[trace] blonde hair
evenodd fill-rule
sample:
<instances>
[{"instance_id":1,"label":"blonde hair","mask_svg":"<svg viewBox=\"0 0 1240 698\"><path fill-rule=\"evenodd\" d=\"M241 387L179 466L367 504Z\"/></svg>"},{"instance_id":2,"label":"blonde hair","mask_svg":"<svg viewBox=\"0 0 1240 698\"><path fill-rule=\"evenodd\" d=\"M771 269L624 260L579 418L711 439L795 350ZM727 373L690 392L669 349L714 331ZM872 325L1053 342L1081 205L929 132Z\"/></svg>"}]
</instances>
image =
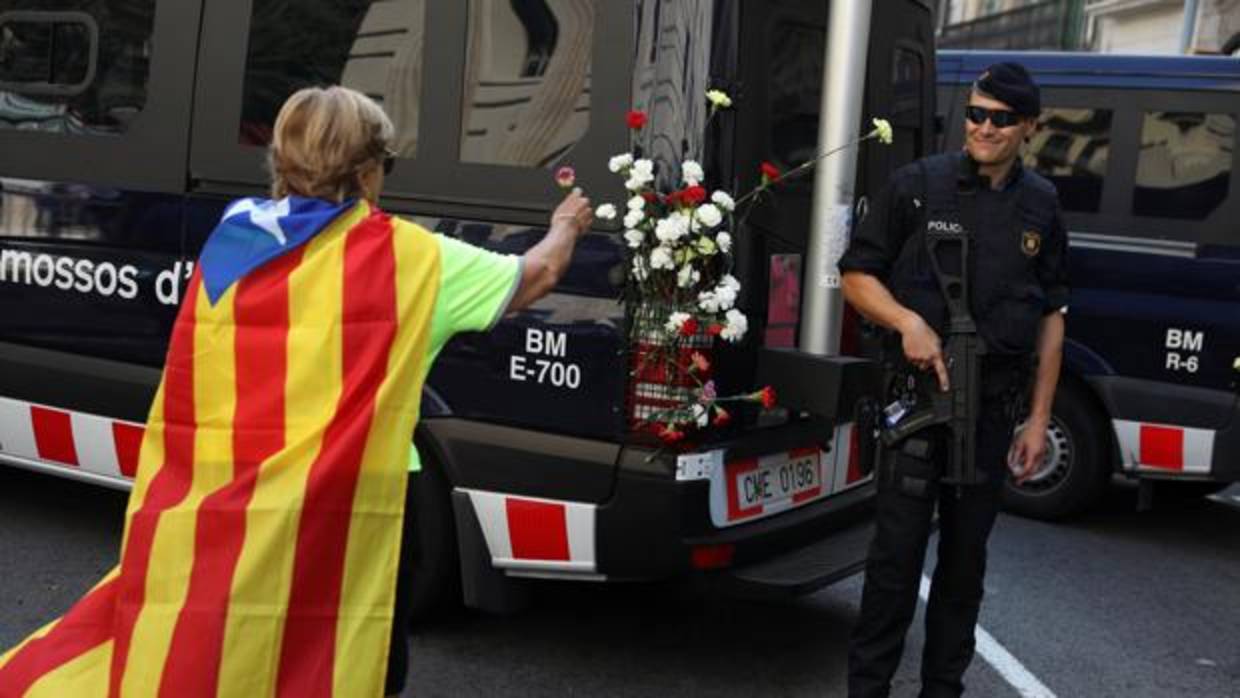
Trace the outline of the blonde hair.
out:
<instances>
[{"instance_id":1,"label":"blonde hair","mask_svg":"<svg viewBox=\"0 0 1240 698\"><path fill-rule=\"evenodd\" d=\"M276 120L272 142L268 152L268 164L272 178L272 197L278 199L293 195L337 201L362 195L361 177L366 170L382 163L386 149L395 134L392 122L375 102L360 92L339 85L325 88L305 88L293 94L283 105Z\"/></svg>"}]
</instances>

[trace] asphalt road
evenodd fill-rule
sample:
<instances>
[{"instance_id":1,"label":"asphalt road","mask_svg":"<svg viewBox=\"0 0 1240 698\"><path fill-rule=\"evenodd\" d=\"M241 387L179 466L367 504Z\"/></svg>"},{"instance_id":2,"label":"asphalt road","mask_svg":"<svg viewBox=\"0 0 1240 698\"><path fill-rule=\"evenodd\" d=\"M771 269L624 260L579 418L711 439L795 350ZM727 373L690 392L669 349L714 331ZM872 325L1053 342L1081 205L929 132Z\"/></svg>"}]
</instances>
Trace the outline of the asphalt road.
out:
<instances>
[{"instance_id":1,"label":"asphalt road","mask_svg":"<svg viewBox=\"0 0 1240 698\"><path fill-rule=\"evenodd\" d=\"M1240 486L1213 498L1186 503L1158 502L1153 512L1135 513L1135 493L1117 489L1095 512L1064 526L1003 516L992 541L988 594L980 624L997 644L975 660L966 679L971 695L1000 697L1025 695L1148 698L1175 696L1240 698ZM412 640L411 696L842 696L847 633L856 615L861 583L857 577L791 604L767 605L697 597L673 585L541 585L532 608L511 618L462 613L417 630ZM126 495L0 467L0 647L8 647L66 609L115 562ZM916 695L916 660L923 641L915 625L897 681L895 696ZM1035 683L1051 693L1035 693Z\"/></svg>"}]
</instances>

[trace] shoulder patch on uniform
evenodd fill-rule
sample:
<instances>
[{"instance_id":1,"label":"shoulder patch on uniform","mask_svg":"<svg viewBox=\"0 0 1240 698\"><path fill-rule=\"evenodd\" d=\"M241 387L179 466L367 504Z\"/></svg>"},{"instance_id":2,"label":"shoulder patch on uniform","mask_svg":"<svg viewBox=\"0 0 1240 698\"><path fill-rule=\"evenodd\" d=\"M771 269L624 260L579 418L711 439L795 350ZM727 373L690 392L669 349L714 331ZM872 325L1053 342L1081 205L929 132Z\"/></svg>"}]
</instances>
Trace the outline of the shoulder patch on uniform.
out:
<instances>
[{"instance_id":1,"label":"shoulder patch on uniform","mask_svg":"<svg viewBox=\"0 0 1240 698\"><path fill-rule=\"evenodd\" d=\"M1040 232L1031 229L1023 232L1021 239L1021 250L1026 256L1033 257L1039 253L1042 242L1042 236Z\"/></svg>"}]
</instances>

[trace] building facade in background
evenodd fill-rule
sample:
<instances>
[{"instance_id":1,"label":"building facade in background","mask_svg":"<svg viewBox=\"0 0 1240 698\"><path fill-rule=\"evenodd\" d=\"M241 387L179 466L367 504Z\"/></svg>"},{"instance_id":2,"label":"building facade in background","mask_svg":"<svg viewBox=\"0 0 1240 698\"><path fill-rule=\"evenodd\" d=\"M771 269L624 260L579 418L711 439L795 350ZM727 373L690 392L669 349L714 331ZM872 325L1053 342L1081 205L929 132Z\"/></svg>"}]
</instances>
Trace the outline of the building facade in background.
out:
<instances>
[{"instance_id":1,"label":"building facade in background","mask_svg":"<svg viewBox=\"0 0 1240 698\"><path fill-rule=\"evenodd\" d=\"M1180 52L1186 5L1185 0L937 0L939 44L942 48L1016 50L1091 50L1110 53L1166 54ZM1192 35L1186 52L1201 54L1240 53L1240 0L1198 0Z\"/></svg>"}]
</instances>

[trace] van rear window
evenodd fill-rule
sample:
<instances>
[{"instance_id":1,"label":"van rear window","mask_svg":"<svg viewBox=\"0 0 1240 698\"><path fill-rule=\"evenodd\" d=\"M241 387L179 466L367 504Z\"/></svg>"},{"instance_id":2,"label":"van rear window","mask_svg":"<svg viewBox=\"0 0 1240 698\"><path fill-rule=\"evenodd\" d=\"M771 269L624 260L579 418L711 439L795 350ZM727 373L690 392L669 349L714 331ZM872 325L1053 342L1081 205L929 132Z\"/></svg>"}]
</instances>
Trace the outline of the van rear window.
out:
<instances>
[{"instance_id":1,"label":"van rear window","mask_svg":"<svg viewBox=\"0 0 1240 698\"><path fill-rule=\"evenodd\" d=\"M1148 112L1144 115L1132 208L1135 215L1200 220L1208 217L1227 200L1230 188L1234 146L1236 139L1236 120L1235 115L1197 112Z\"/></svg>"},{"instance_id":2,"label":"van rear window","mask_svg":"<svg viewBox=\"0 0 1240 698\"><path fill-rule=\"evenodd\" d=\"M575 0L571 2L548 2L544 0L518 0L485 4L476 12L471 12L462 111L461 162L545 168L555 167L586 134L590 123L590 85L597 0Z\"/></svg>"},{"instance_id":3,"label":"van rear window","mask_svg":"<svg viewBox=\"0 0 1240 698\"><path fill-rule=\"evenodd\" d=\"M305 87L338 84L363 92L380 104L393 121L397 132L393 147L402 157L412 157L417 152L419 111L422 91L425 3L402 0L254 0L246 65L239 141L245 145L268 145L277 113L288 96Z\"/></svg>"},{"instance_id":4,"label":"van rear window","mask_svg":"<svg viewBox=\"0 0 1240 698\"><path fill-rule=\"evenodd\" d=\"M155 0L46 0L36 3L0 3L0 129L40 130L59 133L116 135L125 133L130 123L145 107ZM19 9L37 4L38 10Z\"/></svg>"},{"instance_id":5,"label":"van rear window","mask_svg":"<svg viewBox=\"0 0 1240 698\"><path fill-rule=\"evenodd\" d=\"M1025 165L1031 167L1051 180L1057 187L1062 207L1068 211L1097 213L1101 203L1103 180L1107 170L1111 140L1112 110L1053 107L1044 109L1038 121L1037 128L1025 153Z\"/></svg>"}]
</instances>

